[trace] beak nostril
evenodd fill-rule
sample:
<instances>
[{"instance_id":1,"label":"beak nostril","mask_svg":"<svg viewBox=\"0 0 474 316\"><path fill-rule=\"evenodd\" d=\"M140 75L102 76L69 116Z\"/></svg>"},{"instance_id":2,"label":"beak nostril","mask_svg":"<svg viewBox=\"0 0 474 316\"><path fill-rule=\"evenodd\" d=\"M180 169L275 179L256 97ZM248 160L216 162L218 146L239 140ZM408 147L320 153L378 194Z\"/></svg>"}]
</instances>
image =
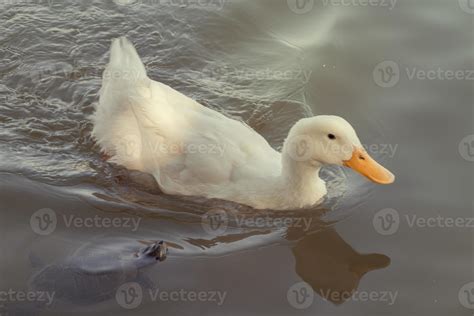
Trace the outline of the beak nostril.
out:
<instances>
[{"instance_id":1,"label":"beak nostril","mask_svg":"<svg viewBox=\"0 0 474 316\"><path fill-rule=\"evenodd\" d=\"M359 156L360 161L361 160L365 160L364 161L366 160L365 157L361 156Z\"/></svg>"}]
</instances>

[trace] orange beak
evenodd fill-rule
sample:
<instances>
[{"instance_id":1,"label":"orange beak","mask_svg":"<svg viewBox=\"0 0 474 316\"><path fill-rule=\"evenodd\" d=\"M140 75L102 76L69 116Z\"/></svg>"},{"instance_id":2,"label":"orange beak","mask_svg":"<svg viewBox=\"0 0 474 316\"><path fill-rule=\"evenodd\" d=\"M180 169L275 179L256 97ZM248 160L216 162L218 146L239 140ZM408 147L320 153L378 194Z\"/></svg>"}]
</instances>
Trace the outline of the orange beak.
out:
<instances>
[{"instance_id":1,"label":"orange beak","mask_svg":"<svg viewBox=\"0 0 474 316\"><path fill-rule=\"evenodd\" d=\"M369 179L374 182L380 184L392 184L395 180L395 176L388 170L379 164L372 158L368 154L366 151L360 148L356 148L353 152L353 154L350 160L344 162L344 166L351 168Z\"/></svg>"}]
</instances>

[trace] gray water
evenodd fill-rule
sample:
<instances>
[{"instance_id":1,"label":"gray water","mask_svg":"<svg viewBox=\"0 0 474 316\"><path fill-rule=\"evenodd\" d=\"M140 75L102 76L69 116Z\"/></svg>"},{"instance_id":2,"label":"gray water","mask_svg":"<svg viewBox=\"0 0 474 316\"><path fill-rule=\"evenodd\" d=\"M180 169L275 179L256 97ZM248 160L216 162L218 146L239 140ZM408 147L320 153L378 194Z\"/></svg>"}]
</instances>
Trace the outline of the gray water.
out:
<instances>
[{"instance_id":1,"label":"gray water","mask_svg":"<svg viewBox=\"0 0 474 316\"><path fill-rule=\"evenodd\" d=\"M470 1L375 1L368 5L366 1L281 0L227 1L127 1L31 1L12 0L0 2L0 184L0 315L90 315L197 315L472 315L474 309L473 182L473 134L474 4ZM330 183L330 196L324 204L307 210L258 212L234 203L189 197L167 196L122 168L105 162L90 136L92 126L88 118L94 111L111 40L125 35L136 45L151 78L165 83L209 107L249 124L279 150L290 126L301 118L321 114L341 115L352 123L369 152L398 176L393 186L376 187L349 170L326 168L323 175ZM104 244L104 253L162 239L170 243L169 257L146 270L146 278L163 293L206 293L201 300L156 298L143 286L142 302L124 303L121 289L102 285L109 299L86 297L85 301L56 301L47 306L38 298L29 301L1 296L8 291L32 293L31 282L43 266L58 265L75 258L78 249ZM206 214L226 214L226 225L217 227L208 225ZM237 220L241 218L267 220L263 226ZM56 218L56 225L40 225L47 214ZM100 270L93 258L86 262L92 270ZM278 225L279 221L289 220L290 225ZM115 256L106 263L114 266Z\"/></svg>"}]
</instances>

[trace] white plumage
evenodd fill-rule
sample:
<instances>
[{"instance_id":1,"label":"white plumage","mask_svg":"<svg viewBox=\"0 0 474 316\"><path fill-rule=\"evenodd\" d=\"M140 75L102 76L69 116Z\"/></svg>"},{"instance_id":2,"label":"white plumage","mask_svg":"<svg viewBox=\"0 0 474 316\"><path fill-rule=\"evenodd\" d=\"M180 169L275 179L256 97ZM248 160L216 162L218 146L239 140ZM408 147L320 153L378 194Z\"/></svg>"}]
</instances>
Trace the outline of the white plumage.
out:
<instances>
[{"instance_id":1,"label":"white plumage","mask_svg":"<svg viewBox=\"0 0 474 316\"><path fill-rule=\"evenodd\" d=\"M110 61L104 73L99 104L93 117L93 136L104 152L111 157L111 161L131 169L153 174L163 192L170 194L202 196L230 200L257 208L287 209L304 207L314 204L326 194L324 182L318 178L319 167L326 162L341 164L352 156L352 145L361 145L351 126L341 118L328 116L300 120L293 128L289 138L309 135L311 142L315 141L317 145L313 149L317 155L319 137L326 137L326 133L339 133L338 143L347 142L351 143L351 152L331 157L313 155L301 162L288 152L282 154L274 150L263 137L243 123L229 118L200 104L166 85L148 78L145 68L132 44L125 38L119 38L112 42ZM285 148L290 150L290 140L286 141Z\"/></svg>"}]
</instances>

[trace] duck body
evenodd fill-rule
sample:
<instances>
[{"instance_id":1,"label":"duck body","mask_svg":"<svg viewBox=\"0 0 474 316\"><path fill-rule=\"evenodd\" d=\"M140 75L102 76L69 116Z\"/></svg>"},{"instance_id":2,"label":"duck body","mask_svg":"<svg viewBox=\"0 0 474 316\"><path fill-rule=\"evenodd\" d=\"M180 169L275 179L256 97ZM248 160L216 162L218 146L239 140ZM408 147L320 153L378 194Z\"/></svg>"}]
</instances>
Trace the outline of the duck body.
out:
<instances>
[{"instance_id":1,"label":"duck body","mask_svg":"<svg viewBox=\"0 0 474 316\"><path fill-rule=\"evenodd\" d=\"M200 196L228 200L261 209L289 209L306 207L317 203L326 193L326 186L318 175L323 162L310 158L303 161L296 160L289 150L285 151L290 145L287 139L282 153L274 150L264 138L244 123L227 117L204 106L166 85L148 78L145 68L132 44L126 38L118 38L112 44L110 61L104 73L99 103L92 118L94 126L92 136L112 161L129 169L148 173L153 175L163 192L168 194ZM346 121L337 117L316 117L299 121L289 134L289 139L311 129L313 119L329 122L337 129L351 128ZM358 142L355 132L351 133L354 142ZM350 159L352 152L344 157Z\"/></svg>"}]
</instances>

